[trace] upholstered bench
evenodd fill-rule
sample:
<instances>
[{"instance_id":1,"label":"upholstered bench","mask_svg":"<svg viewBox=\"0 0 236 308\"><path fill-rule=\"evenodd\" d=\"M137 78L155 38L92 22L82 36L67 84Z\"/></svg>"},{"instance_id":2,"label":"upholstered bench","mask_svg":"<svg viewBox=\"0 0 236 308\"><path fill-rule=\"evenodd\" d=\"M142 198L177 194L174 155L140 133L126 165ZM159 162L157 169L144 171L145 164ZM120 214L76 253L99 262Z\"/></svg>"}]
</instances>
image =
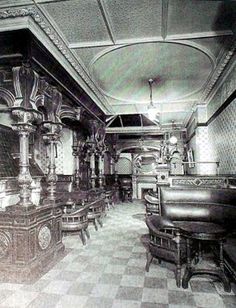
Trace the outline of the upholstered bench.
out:
<instances>
[{"instance_id":1,"label":"upholstered bench","mask_svg":"<svg viewBox=\"0 0 236 308\"><path fill-rule=\"evenodd\" d=\"M225 266L230 273L235 279L236 275L236 237L232 237L236 229L236 190L234 189L223 188L219 189L215 188L178 188L162 187L160 190L160 209L161 215L167 218L172 222L181 220L214 222L222 226L227 229L229 235L224 246L225 262Z\"/></svg>"}]
</instances>

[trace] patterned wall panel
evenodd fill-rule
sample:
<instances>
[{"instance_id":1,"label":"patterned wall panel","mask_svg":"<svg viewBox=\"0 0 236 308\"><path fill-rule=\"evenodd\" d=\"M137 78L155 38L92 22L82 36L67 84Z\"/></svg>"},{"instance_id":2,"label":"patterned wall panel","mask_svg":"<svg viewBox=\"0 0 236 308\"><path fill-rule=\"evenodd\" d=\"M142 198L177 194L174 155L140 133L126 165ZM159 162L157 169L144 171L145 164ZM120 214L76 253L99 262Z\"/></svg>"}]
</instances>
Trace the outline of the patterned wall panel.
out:
<instances>
[{"instance_id":1,"label":"patterned wall panel","mask_svg":"<svg viewBox=\"0 0 236 308\"><path fill-rule=\"evenodd\" d=\"M37 162L41 168L45 175L48 171L47 165L48 167L47 158L47 150L45 145L43 141L41 136L37 136L35 144L36 145L34 151L35 149L35 158Z\"/></svg>"},{"instance_id":2,"label":"patterned wall panel","mask_svg":"<svg viewBox=\"0 0 236 308\"><path fill-rule=\"evenodd\" d=\"M63 145L62 143L58 143L57 146L57 153L55 161L56 167L56 173L59 174L64 174L63 171L64 154L63 151Z\"/></svg>"},{"instance_id":3,"label":"patterned wall panel","mask_svg":"<svg viewBox=\"0 0 236 308\"><path fill-rule=\"evenodd\" d=\"M193 157L195 162L197 160L197 156L198 152L196 148L196 135L194 135L191 139L188 144L188 149L190 149L191 148L193 152ZM196 166L195 164L193 168L189 168L187 164L185 167L185 169L187 172L187 174L197 174L197 171Z\"/></svg>"},{"instance_id":4,"label":"patterned wall panel","mask_svg":"<svg viewBox=\"0 0 236 308\"><path fill-rule=\"evenodd\" d=\"M236 100L234 100L214 121L210 123L209 128L209 140L212 145L214 145L214 150L216 157L220 162L220 174L236 174Z\"/></svg>"},{"instance_id":5,"label":"patterned wall panel","mask_svg":"<svg viewBox=\"0 0 236 308\"><path fill-rule=\"evenodd\" d=\"M120 174L132 174L132 164L131 160L125 157L122 157L118 160L117 165L117 173Z\"/></svg>"},{"instance_id":6,"label":"patterned wall panel","mask_svg":"<svg viewBox=\"0 0 236 308\"><path fill-rule=\"evenodd\" d=\"M209 119L226 100L233 92L236 88L236 65L222 85L218 90L214 96L209 103L207 107L208 111L208 117Z\"/></svg>"},{"instance_id":7,"label":"patterned wall panel","mask_svg":"<svg viewBox=\"0 0 236 308\"><path fill-rule=\"evenodd\" d=\"M197 127L195 136L193 136L188 145L193 151L194 161L198 163L192 168L188 168L188 174L192 174L192 175L196 174L201 175L216 175L217 173L217 167L216 163L215 163L218 159L215 152L215 149L209 137L208 127Z\"/></svg>"},{"instance_id":8,"label":"patterned wall panel","mask_svg":"<svg viewBox=\"0 0 236 308\"><path fill-rule=\"evenodd\" d=\"M201 163L196 166L197 172L198 174L205 175L213 175L217 174L217 165L213 162L217 162L212 142L210 142L208 132L208 127L198 127L196 131L196 146L198 150L197 153L196 161Z\"/></svg>"}]
</instances>

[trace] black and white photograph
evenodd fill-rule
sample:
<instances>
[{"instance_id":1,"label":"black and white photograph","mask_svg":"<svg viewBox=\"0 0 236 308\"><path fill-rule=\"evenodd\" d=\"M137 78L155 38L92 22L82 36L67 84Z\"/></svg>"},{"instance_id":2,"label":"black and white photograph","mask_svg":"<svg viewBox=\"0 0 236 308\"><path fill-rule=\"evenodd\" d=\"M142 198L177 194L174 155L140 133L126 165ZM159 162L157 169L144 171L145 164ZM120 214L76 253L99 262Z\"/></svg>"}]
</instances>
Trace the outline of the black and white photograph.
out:
<instances>
[{"instance_id":1,"label":"black and white photograph","mask_svg":"<svg viewBox=\"0 0 236 308\"><path fill-rule=\"evenodd\" d=\"M236 0L0 0L0 308L236 308Z\"/></svg>"}]
</instances>

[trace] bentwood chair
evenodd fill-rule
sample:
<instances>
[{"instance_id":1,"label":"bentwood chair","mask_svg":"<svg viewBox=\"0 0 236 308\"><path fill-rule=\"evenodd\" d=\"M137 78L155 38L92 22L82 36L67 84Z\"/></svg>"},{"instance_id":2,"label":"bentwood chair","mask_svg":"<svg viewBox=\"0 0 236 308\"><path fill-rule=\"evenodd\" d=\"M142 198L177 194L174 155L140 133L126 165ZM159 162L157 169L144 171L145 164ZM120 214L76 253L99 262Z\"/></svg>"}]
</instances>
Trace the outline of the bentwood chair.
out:
<instances>
[{"instance_id":1,"label":"bentwood chair","mask_svg":"<svg viewBox=\"0 0 236 308\"><path fill-rule=\"evenodd\" d=\"M151 215L146 217L146 223L149 230L149 239L147 255L146 270L148 272L151 263L154 257L158 259L159 263L163 260L171 262L176 265L176 283L177 287L181 287L181 267L183 263L186 259L186 250L185 239L181 237L180 233L178 229L174 227L174 225L169 223L164 217L156 215Z\"/></svg>"},{"instance_id":2,"label":"bentwood chair","mask_svg":"<svg viewBox=\"0 0 236 308\"><path fill-rule=\"evenodd\" d=\"M94 226L96 231L98 230L97 222L102 228L103 224L103 219L106 214L106 210L105 197L103 197L101 198L96 200L88 204L89 208L88 217L89 222L92 222Z\"/></svg>"},{"instance_id":3,"label":"bentwood chair","mask_svg":"<svg viewBox=\"0 0 236 308\"><path fill-rule=\"evenodd\" d=\"M83 244L84 246L86 243L86 239L85 234L89 240L90 236L88 229L89 220L88 217L88 213L90 208L89 205L85 205L87 206L81 206L78 208L69 210L68 209L66 213L63 213L62 218L62 232L65 233L69 232L72 233L79 232L80 237Z\"/></svg>"},{"instance_id":4,"label":"bentwood chair","mask_svg":"<svg viewBox=\"0 0 236 308\"><path fill-rule=\"evenodd\" d=\"M159 198L156 196L151 195L151 194L148 193L144 195L145 205L146 209L146 213L147 217L149 215L155 214L159 215L160 213L159 202Z\"/></svg>"}]
</instances>

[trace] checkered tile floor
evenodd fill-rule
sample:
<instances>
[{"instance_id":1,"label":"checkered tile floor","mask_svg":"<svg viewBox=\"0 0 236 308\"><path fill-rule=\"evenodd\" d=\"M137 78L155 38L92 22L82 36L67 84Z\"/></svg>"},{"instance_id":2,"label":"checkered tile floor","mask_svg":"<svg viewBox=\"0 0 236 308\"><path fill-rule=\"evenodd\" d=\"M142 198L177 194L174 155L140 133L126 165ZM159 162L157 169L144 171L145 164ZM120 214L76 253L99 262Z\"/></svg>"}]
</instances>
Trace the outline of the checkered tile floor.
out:
<instances>
[{"instance_id":1,"label":"checkered tile floor","mask_svg":"<svg viewBox=\"0 0 236 308\"><path fill-rule=\"evenodd\" d=\"M108 212L104 222L104 226L96 232L91 224L90 228L91 238L88 242L87 246L83 246L78 236L67 236L63 240L68 253L57 265L35 283L30 285L4 283L0 284L0 307L14 307L49 308L53 307L78 308L82 307L89 308L123 308L194 307L236 307L236 296L232 293L236 291L236 286L232 285L233 291L229 293L225 293L222 288L221 283L197 278L192 279L189 289L184 290L176 287L173 270L173 265L163 262L159 265L153 261L148 274L144 269L146 260L145 249L139 238L148 231L144 221L144 206L139 202L119 204Z\"/></svg>"}]
</instances>

